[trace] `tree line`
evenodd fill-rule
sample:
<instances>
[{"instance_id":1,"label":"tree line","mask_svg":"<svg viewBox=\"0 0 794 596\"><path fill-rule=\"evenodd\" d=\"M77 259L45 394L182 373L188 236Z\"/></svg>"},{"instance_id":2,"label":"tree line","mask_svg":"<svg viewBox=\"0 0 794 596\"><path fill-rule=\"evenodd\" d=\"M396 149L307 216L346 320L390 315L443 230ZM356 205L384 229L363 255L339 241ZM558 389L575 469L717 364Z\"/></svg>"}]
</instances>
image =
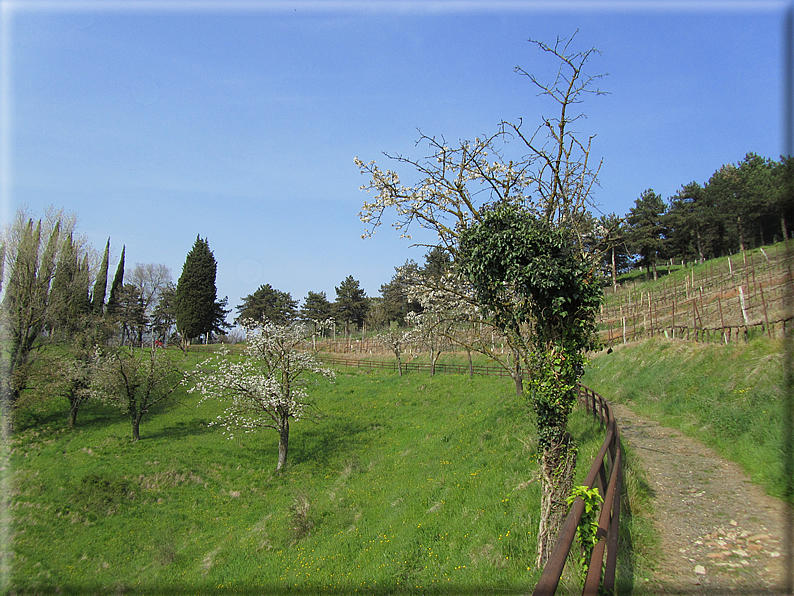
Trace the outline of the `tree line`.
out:
<instances>
[{"instance_id":1,"label":"tree line","mask_svg":"<svg viewBox=\"0 0 794 596\"><path fill-rule=\"evenodd\" d=\"M136 426L146 409L163 397L151 392L139 399L137 374L148 374L150 380L159 376L175 381L178 371L164 362L147 362L124 347L143 344L145 338L153 346L175 341L185 350L196 337L222 332L226 329L227 299L217 300L215 287L216 263L206 239L198 238L187 256L180 279L174 284L169 268L165 264L137 263L130 268L126 265L127 247L123 247L111 279L110 238L101 252L95 250L78 230L76 214L49 207L42 218L36 219L22 207L3 231L0 240L0 362L0 388L5 421L23 395L52 393L67 398L70 404L69 425L73 426L81 404L97 386L89 387L89 378L105 380L108 389L114 376L126 383L126 391L135 398L125 407Z\"/></svg>"},{"instance_id":2,"label":"tree line","mask_svg":"<svg viewBox=\"0 0 794 596\"><path fill-rule=\"evenodd\" d=\"M424 256L425 262L421 266L409 259L403 266L397 267L390 281L381 285L379 296L368 296L358 281L350 274L335 289L335 300L330 302L325 291L309 291L301 303L293 298L291 294L274 288L269 284L261 285L256 291L244 297L236 308L238 315L234 322L241 325L245 320L266 321L276 324L285 324L299 321L309 323L322 334L330 332L322 323L329 320L341 325L345 334L353 333L365 326L373 331L394 326L404 326L410 312L418 313L424 310L419 303L409 297L411 287L415 282L415 276L439 276L451 266L451 259L446 252L438 248L433 248Z\"/></svg>"},{"instance_id":3,"label":"tree line","mask_svg":"<svg viewBox=\"0 0 794 596\"><path fill-rule=\"evenodd\" d=\"M613 214L592 220L590 233L593 244L603 248L602 270L615 283L617 275L637 267L645 268L648 276L658 277L657 264L670 260L701 263L708 259L734 254L740 251L788 239L790 222L794 220L794 158L783 155L778 162L750 152L739 163L723 165L703 184L693 181L684 185L666 201L652 189L645 190L625 216L620 218Z\"/></svg>"}]
</instances>

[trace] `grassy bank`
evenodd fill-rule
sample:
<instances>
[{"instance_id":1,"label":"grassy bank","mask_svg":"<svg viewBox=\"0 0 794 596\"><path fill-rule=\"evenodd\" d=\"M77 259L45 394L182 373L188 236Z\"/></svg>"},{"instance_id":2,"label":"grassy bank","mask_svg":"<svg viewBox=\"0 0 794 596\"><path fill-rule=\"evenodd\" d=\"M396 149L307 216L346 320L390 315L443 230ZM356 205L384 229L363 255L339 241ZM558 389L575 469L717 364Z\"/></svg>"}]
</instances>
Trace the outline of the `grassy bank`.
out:
<instances>
[{"instance_id":1,"label":"grassy bank","mask_svg":"<svg viewBox=\"0 0 794 596\"><path fill-rule=\"evenodd\" d=\"M588 368L583 382L609 400L625 403L640 414L675 428L713 447L725 457L740 464L747 475L771 494L779 497L783 496L782 453L783 352L782 342L761 338L748 343L710 344L659 339L618 347L610 354L604 353L594 358Z\"/></svg>"},{"instance_id":2,"label":"grassy bank","mask_svg":"<svg viewBox=\"0 0 794 596\"><path fill-rule=\"evenodd\" d=\"M16 593L305 593L523 593L531 590L540 572L533 567L539 499L535 460L534 424L525 400L515 397L510 379L481 377L372 374L341 369L337 382L313 386L316 419L292 425L288 472L275 476L277 436L274 432L236 436L232 441L206 426L220 411L220 405L183 394L179 402L144 419L139 443L130 443L130 426L117 411L95 403L85 407L73 432L65 428L65 400L36 403L19 421L6 472L12 557L9 588ZM585 414L576 414L571 427L581 441L579 475L583 478L604 434Z\"/></svg>"}]
</instances>

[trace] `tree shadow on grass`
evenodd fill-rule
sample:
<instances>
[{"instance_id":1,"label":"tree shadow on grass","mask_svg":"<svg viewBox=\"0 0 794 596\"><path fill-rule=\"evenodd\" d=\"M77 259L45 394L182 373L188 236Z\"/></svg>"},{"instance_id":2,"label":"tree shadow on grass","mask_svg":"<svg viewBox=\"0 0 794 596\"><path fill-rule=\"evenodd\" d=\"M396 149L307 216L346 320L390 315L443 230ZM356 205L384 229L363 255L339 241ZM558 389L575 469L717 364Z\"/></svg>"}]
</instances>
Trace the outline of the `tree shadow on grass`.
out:
<instances>
[{"instance_id":1,"label":"tree shadow on grass","mask_svg":"<svg viewBox=\"0 0 794 596\"><path fill-rule=\"evenodd\" d=\"M14 412L14 432L22 432L33 429L49 428L54 431L68 428L69 406L67 400L59 400L57 405L51 403L46 405L40 404L21 405ZM124 419L117 408L96 402L89 402L82 405L78 413L74 430L92 430L99 427L118 422Z\"/></svg>"},{"instance_id":2,"label":"tree shadow on grass","mask_svg":"<svg viewBox=\"0 0 794 596\"><path fill-rule=\"evenodd\" d=\"M182 438L192 436L198 436L217 431L208 426L208 419L196 418L189 420L177 421L176 423L161 427L150 432L145 431L144 426L147 421L145 416L141 424L141 440L146 439L161 439L165 438L172 439ZM152 422L156 421L153 418Z\"/></svg>"},{"instance_id":3,"label":"tree shadow on grass","mask_svg":"<svg viewBox=\"0 0 794 596\"><path fill-rule=\"evenodd\" d=\"M294 464L310 462L319 466L327 466L331 460L351 455L362 448L362 442L358 439L361 434L370 429L369 425L340 418L334 418L315 425L307 425L290 436L290 458Z\"/></svg>"}]
</instances>

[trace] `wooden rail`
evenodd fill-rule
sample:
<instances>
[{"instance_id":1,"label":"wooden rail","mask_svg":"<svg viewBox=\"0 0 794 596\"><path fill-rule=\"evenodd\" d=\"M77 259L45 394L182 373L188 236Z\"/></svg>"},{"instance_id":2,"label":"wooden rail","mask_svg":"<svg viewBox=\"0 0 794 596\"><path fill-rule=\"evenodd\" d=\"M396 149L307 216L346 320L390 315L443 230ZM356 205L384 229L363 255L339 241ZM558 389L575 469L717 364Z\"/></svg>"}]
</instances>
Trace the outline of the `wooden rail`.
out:
<instances>
[{"instance_id":1,"label":"wooden rail","mask_svg":"<svg viewBox=\"0 0 794 596\"><path fill-rule=\"evenodd\" d=\"M591 489L596 485L604 500L599 517L598 540L592 551L582 595L587 596L596 596L601 593L613 594L615 583L620 505L622 490L622 453L618 428L608 402L592 390L582 385L578 385L578 400L606 429L606 436L585 480L585 484ZM576 535L576 531L584 510L584 501L578 497L572 505L558 536L556 543L532 596L552 596L556 591ZM330 365L347 366L372 370L384 370L397 371L397 363L320 356L323 362ZM509 373L501 367L473 366L472 373L509 377ZM469 374L470 370L468 365L436 364L436 372ZM404 371L431 371L431 363L409 363L402 366Z\"/></svg>"},{"instance_id":2,"label":"wooden rail","mask_svg":"<svg viewBox=\"0 0 794 596\"><path fill-rule=\"evenodd\" d=\"M371 370L385 370L397 372L398 366L396 361L386 362L352 358L331 357L320 353L316 357L325 364L352 367ZM464 374L478 374L494 376L510 377L510 373L501 367L477 365L464 365L437 363L434 371L441 373ZM423 363L410 362L401 364L403 372L430 372L433 367L431 363Z\"/></svg>"},{"instance_id":3,"label":"wooden rail","mask_svg":"<svg viewBox=\"0 0 794 596\"><path fill-rule=\"evenodd\" d=\"M584 482L590 488L596 485L604 500L600 514L597 535L598 540L593 549L582 594L588 596L595 596L601 593L614 594L617 555L620 502L622 487L622 453L618 428L609 405L601 396L580 384L578 390L579 402L606 426L606 436ZM532 596L550 596L555 593L576 535L576 531L584 509L584 501L578 497L572 505L558 536L556 544L535 588Z\"/></svg>"}]
</instances>

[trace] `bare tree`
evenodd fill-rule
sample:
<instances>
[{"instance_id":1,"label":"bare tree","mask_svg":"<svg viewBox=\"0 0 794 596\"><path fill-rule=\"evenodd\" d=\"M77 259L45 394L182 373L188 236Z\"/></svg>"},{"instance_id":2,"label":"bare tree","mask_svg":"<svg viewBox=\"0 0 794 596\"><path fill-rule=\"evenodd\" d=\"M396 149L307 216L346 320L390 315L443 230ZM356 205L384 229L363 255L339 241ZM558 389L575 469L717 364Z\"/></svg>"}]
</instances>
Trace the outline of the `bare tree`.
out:
<instances>
[{"instance_id":1,"label":"bare tree","mask_svg":"<svg viewBox=\"0 0 794 596\"><path fill-rule=\"evenodd\" d=\"M559 67L552 82L541 81L534 75L517 66L515 72L527 77L538 90L538 96L550 98L558 110L556 117L544 117L532 134L526 135L522 129L523 122L511 123L506 121L502 123L503 130L517 136L529 151L526 158L535 165L531 187L538 199L538 211L548 222L568 226L580 235L580 247L585 246L581 239L581 223L592 203L591 196L601 165L600 160L595 169L590 167L591 144L595 134L582 139L572 125L587 118L583 112L576 112L576 106L582 103L588 94L602 95L606 93L592 86L605 75L588 75L584 73L584 66L594 54L601 54L595 48L574 52L569 49L577 33L568 38L558 38L553 46L534 40L529 41L553 57Z\"/></svg>"},{"instance_id":2,"label":"bare tree","mask_svg":"<svg viewBox=\"0 0 794 596\"><path fill-rule=\"evenodd\" d=\"M168 285L172 283L172 275L170 270L165 264L151 263L136 263L132 271L129 275L127 282L137 286L143 306L148 315L156 304L162 292Z\"/></svg>"}]
</instances>

